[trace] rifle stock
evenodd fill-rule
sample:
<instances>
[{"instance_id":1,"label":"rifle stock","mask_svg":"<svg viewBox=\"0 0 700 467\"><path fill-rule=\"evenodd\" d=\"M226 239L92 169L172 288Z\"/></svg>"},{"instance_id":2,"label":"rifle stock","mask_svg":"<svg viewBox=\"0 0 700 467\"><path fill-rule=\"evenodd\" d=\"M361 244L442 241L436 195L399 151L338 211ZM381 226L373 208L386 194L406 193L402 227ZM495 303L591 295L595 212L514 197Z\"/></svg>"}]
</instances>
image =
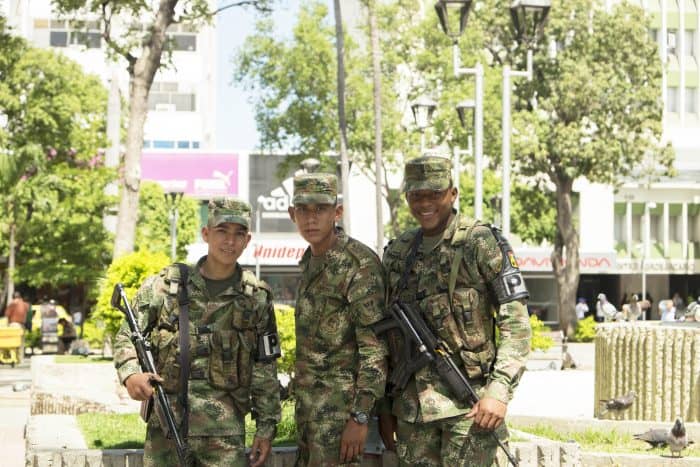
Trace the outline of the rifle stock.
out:
<instances>
[{"instance_id":1,"label":"rifle stock","mask_svg":"<svg viewBox=\"0 0 700 467\"><path fill-rule=\"evenodd\" d=\"M479 397L464 374L455 363L447 349L436 337L430 329L414 305L410 305L397 300L391 306L391 316L371 326L377 334L393 329L399 329L403 337L403 357L401 361L393 371L389 379L390 389L395 392L404 389L410 378L415 372L433 362L440 378L445 383L456 398L463 402L475 404L479 401ZM518 467L517 460L493 431L492 435L499 447L503 450L509 461L513 466Z\"/></svg>"},{"instance_id":2,"label":"rifle stock","mask_svg":"<svg viewBox=\"0 0 700 467\"><path fill-rule=\"evenodd\" d=\"M141 412L142 416L146 422L154 399L156 404L155 411L161 426L166 437L175 441L179 462L182 467L190 466L188 449L177 428L175 417L166 394L160 382L152 380L150 382L154 390L153 396L147 401ZM119 283L115 285L110 305L124 313L131 333L130 337L136 351L140 366L143 372L157 374L152 354L150 350L150 342L146 340L142 334L135 316L124 291L122 284Z\"/></svg>"}]
</instances>

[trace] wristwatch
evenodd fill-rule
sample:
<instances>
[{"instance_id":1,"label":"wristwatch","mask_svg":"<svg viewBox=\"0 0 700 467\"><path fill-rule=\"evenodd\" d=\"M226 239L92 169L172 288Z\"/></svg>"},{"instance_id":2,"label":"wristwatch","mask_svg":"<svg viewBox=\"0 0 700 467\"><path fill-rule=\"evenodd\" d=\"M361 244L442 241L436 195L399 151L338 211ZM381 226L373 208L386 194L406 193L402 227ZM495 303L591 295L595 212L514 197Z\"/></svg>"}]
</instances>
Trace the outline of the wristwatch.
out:
<instances>
[{"instance_id":1,"label":"wristwatch","mask_svg":"<svg viewBox=\"0 0 700 467\"><path fill-rule=\"evenodd\" d=\"M369 419L368 415L366 412L358 411L356 412L351 412L351 416L353 420L357 423L362 425L366 425L368 423Z\"/></svg>"}]
</instances>

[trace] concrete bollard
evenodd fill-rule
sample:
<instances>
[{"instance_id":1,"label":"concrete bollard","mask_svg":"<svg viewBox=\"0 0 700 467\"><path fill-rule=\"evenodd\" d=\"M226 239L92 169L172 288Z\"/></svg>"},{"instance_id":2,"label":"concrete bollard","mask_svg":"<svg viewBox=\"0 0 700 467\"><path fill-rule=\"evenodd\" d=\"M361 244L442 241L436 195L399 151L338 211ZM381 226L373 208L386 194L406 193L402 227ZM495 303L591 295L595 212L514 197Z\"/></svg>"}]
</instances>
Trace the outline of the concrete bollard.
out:
<instances>
[{"instance_id":1,"label":"concrete bollard","mask_svg":"<svg viewBox=\"0 0 700 467\"><path fill-rule=\"evenodd\" d=\"M700 323L635 322L631 323L606 323L597 325L595 343L595 364L594 417L621 420L673 421L676 416L681 416L687 422L700 422L700 327ZM633 389L637 394L637 398L628 410L603 413L603 408L599 401L624 395Z\"/></svg>"}]
</instances>

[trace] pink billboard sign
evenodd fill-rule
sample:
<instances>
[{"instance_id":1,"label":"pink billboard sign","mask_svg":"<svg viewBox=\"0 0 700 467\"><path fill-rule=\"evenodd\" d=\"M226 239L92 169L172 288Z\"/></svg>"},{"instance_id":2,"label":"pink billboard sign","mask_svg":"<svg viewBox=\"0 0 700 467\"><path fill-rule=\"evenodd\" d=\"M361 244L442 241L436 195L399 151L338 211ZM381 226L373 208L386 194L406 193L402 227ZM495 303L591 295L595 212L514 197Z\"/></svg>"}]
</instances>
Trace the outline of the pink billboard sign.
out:
<instances>
[{"instance_id":1,"label":"pink billboard sign","mask_svg":"<svg viewBox=\"0 0 700 467\"><path fill-rule=\"evenodd\" d=\"M214 196L238 195L238 154L171 152L173 153L155 153L143 152L141 160L141 180L150 180L159 183L166 192L182 192L193 197L202 198L208 198Z\"/></svg>"}]
</instances>

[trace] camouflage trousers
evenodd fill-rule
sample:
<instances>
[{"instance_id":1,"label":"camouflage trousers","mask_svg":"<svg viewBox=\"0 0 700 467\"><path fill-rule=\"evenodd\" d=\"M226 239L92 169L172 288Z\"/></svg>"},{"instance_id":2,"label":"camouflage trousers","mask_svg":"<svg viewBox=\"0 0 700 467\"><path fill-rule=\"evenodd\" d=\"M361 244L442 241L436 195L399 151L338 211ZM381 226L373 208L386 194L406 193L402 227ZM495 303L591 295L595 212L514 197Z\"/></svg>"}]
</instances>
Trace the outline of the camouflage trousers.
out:
<instances>
[{"instance_id":1,"label":"camouflage trousers","mask_svg":"<svg viewBox=\"0 0 700 467\"><path fill-rule=\"evenodd\" d=\"M223 466L244 467L249 464L245 453L245 440L243 435L223 437L188 437L188 445L194 466L200 467L209 466ZM178 460L175 442L165 437L160 427L148 423L146 439L144 450L144 467L153 467L174 466L178 465Z\"/></svg>"},{"instance_id":2,"label":"camouflage trousers","mask_svg":"<svg viewBox=\"0 0 700 467\"><path fill-rule=\"evenodd\" d=\"M295 467L327 467L343 465L349 467L360 467L360 462L358 458L356 462L341 464L339 460L340 456L340 440L347 420L326 419L328 420L304 422L300 423L297 427L297 454Z\"/></svg>"},{"instance_id":3,"label":"camouflage trousers","mask_svg":"<svg viewBox=\"0 0 700 467\"><path fill-rule=\"evenodd\" d=\"M495 465L497 445L490 431L484 431L473 425L472 420L462 416L426 423L409 423L398 419L397 434L397 451L400 466L423 467L487 467ZM496 431L499 438L505 443L508 437L507 429L504 422Z\"/></svg>"}]
</instances>

